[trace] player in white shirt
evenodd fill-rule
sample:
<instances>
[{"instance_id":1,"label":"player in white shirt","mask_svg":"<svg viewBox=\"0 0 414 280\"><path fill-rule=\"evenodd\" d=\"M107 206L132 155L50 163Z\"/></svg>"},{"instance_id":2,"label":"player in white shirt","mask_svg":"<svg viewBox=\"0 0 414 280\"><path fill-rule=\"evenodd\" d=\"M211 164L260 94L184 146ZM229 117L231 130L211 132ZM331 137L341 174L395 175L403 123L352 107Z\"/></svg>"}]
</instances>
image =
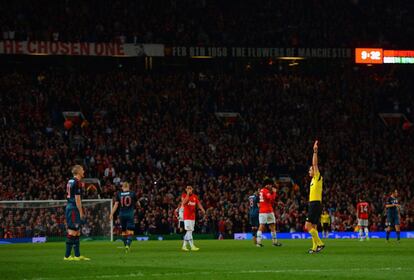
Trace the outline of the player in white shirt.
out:
<instances>
[{"instance_id":1,"label":"player in white shirt","mask_svg":"<svg viewBox=\"0 0 414 280\"><path fill-rule=\"evenodd\" d=\"M178 221L178 225L179 233L183 233L184 231L184 208L182 204L181 202L175 210L176 216L177 214Z\"/></svg>"}]
</instances>

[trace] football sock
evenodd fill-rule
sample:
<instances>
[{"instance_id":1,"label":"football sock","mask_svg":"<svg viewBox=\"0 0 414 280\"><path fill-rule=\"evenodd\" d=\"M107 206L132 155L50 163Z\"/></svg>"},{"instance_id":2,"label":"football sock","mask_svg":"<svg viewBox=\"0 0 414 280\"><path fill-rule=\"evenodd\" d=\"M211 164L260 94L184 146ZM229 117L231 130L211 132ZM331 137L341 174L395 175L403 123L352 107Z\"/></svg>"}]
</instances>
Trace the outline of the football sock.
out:
<instances>
[{"instance_id":1,"label":"football sock","mask_svg":"<svg viewBox=\"0 0 414 280\"><path fill-rule=\"evenodd\" d=\"M186 232L183 238L183 247L186 247L188 243L188 232Z\"/></svg>"},{"instance_id":2,"label":"football sock","mask_svg":"<svg viewBox=\"0 0 414 280\"><path fill-rule=\"evenodd\" d=\"M369 231L368 227L365 227L364 229L365 235L368 239L369 237Z\"/></svg>"},{"instance_id":3,"label":"football sock","mask_svg":"<svg viewBox=\"0 0 414 280\"><path fill-rule=\"evenodd\" d=\"M192 231L187 231L188 233L188 241L191 247L193 247L194 246L193 241Z\"/></svg>"},{"instance_id":4,"label":"football sock","mask_svg":"<svg viewBox=\"0 0 414 280\"><path fill-rule=\"evenodd\" d=\"M132 240L132 236L130 235L127 236L126 244L127 246L131 246Z\"/></svg>"},{"instance_id":5,"label":"football sock","mask_svg":"<svg viewBox=\"0 0 414 280\"><path fill-rule=\"evenodd\" d=\"M390 235L390 231L386 231L386 240L389 240Z\"/></svg>"},{"instance_id":6,"label":"football sock","mask_svg":"<svg viewBox=\"0 0 414 280\"><path fill-rule=\"evenodd\" d=\"M256 231L254 230L253 229L252 233L254 244L257 244L257 229Z\"/></svg>"},{"instance_id":7,"label":"football sock","mask_svg":"<svg viewBox=\"0 0 414 280\"><path fill-rule=\"evenodd\" d=\"M76 236L74 240L74 244L73 249L74 247L74 253L76 257L79 257L80 255L80 242L79 238L80 240L79 236Z\"/></svg>"},{"instance_id":8,"label":"football sock","mask_svg":"<svg viewBox=\"0 0 414 280\"><path fill-rule=\"evenodd\" d=\"M321 241L321 240L319 236L319 234L316 228L315 230L316 234L315 241L316 242L318 246L321 246L325 244Z\"/></svg>"},{"instance_id":9,"label":"football sock","mask_svg":"<svg viewBox=\"0 0 414 280\"><path fill-rule=\"evenodd\" d=\"M272 243L275 244L277 243L277 236L276 232L272 232L271 234L272 238Z\"/></svg>"},{"instance_id":10,"label":"football sock","mask_svg":"<svg viewBox=\"0 0 414 280\"><path fill-rule=\"evenodd\" d=\"M397 240L400 240L400 231L396 231L397 236Z\"/></svg>"},{"instance_id":11,"label":"football sock","mask_svg":"<svg viewBox=\"0 0 414 280\"><path fill-rule=\"evenodd\" d=\"M65 257L68 258L71 254L72 248L74 243L73 240L74 237L68 234L66 240L66 248Z\"/></svg>"},{"instance_id":12,"label":"football sock","mask_svg":"<svg viewBox=\"0 0 414 280\"><path fill-rule=\"evenodd\" d=\"M316 246L321 246L324 245L320 238L319 239L318 231L316 229L312 228L309 232L312 236L315 244L313 245L316 245L315 248L316 249Z\"/></svg>"},{"instance_id":13,"label":"football sock","mask_svg":"<svg viewBox=\"0 0 414 280\"><path fill-rule=\"evenodd\" d=\"M124 234L122 235L122 239L124 246L127 246L127 236L128 235Z\"/></svg>"},{"instance_id":14,"label":"football sock","mask_svg":"<svg viewBox=\"0 0 414 280\"><path fill-rule=\"evenodd\" d=\"M363 234L363 231L362 226L359 230L359 238L362 238Z\"/></svg>"},{"instance_id":15,"label":"football sock","mask_svg":"<svg viewBox=\"0 0 414 280\"><path fill-rule=\"evenodd\" d=\"M262 238L262 233L259 229L259 231L257 231L257 243L260 244L261 244Z\"/></svg>"},{"instance_id":16,"label":"football sock","mask_svg":"<svg viewBox=\"0 0 414 280\"><path fill-rule=\"evenodd\" d=\"M311 233L312 239L312 250L313 250L315 251L317 247L317 244L315 240L315 231L316 230L312 229L310 230L309 231L310 235Z\"/></svg>"}]
</instances>

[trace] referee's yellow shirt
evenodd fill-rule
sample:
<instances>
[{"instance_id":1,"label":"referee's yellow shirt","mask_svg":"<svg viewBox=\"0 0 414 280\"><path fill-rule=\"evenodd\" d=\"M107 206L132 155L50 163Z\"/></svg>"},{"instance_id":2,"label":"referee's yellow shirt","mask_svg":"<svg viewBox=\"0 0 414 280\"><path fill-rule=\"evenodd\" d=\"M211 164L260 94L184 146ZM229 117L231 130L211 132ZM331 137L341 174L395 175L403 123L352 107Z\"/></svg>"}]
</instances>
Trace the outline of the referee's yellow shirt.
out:
<instances>
[{"instance_id":1,"label":"referee's yellow shirt","mask_svg":"<svg viewBox=\"0 0 414 280\"><path fill-rule=\"evenodd\" d=\"M321 224L327 223L325 224L330 224L330 218L329 214L322 214L321 217L320 222L321 220Z\"/></svg>"},{"instance_id":2,"label":"referee's yellow shirt","mask_svg":"<svg viewBox=\"0 0 414 280\"><path fill-rule=\"evenodd\" d=\"M322 201L322 192L323 178L318 170L314 175L311 181L310 187L309 200L310 202L315 201Z\"/></svg>"}]
</instances>

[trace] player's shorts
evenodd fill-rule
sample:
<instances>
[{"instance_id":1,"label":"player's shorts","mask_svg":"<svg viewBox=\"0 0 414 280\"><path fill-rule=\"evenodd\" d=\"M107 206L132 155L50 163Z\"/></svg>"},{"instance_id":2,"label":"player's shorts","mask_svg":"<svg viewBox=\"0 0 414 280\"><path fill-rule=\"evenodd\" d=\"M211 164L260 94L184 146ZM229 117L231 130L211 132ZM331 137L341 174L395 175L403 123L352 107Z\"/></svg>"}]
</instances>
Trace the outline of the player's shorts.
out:
<instances>
[{"instance_id":1,"label":"player's shorts","mask_svg":"<svg viewBox=\"0 0 414 280\"><path fill-rule=\"evenodd\" d=\"M319 224L320 218L322 211L321 202L319 201L312 201L310 202L309 203L308 210L308 214L306 218L306 221L311 223L314 224Z\"/></svg>"},{"instance_id":2,"label":"player's shorts","mask_svg":"<svg viewBox=\"0 0 414 280\"><path fill-rule=\"evenodd\" d=\"M80 227L81 222L80 215L78 208L76 207L70 206L72 207L66 207L65 211L65 215L67 226L68 229L78 231Z\"/></svg>"},{"instance_id":3,"label":"player's shorts","mask_svg":"<svg viewBox=\"0 0 414 280\"><path fill-rule=\"evenodd\" d=\"M386 226L393 226L400 225L400 222L398 213L390 212L392 213L387 213Z\"/></svg>"},{"instance_id":4,"label":"player's shorts","mask_svg":"<svg viewBox=\"0 0 414 280\"><path fill-rule=\"evenodd\" d=\"M323 231L329 231L330 230L329 223L323 223L322 226Z\"/></svg>"},{"instance_id":5,"label":"player's shorts","mask_svg":"<svg viewBox=\"0 0 414 280\"><path fill-rule=\"evenodd\" d=\"M259 215L257 214L252 214L254 215L249 215L249 223L251 226L252 227L258 227L259 225Z\"/></svg>"},{"instance_id":6,"label":"player's shorts","mask_svg":"<svg viewBox=\"0 0 414 280\"><path fill-rule=\"evenodd\" d=\"M262 224L275 224L275 220L276 221L274 213L259 213L259 223Z\"/></svg>"},{"instance_id":7,"label":"player's shorts","mask_svg":"<svg viewBox=\"0 0 414 280\"><path fill-rule=\"evenodd\" d=\"M195 220L184 220L184 229L190 231L194 231L195 225Z\"/></svg>"},{"instance_id":8,"label":"player's shorts","mask_svg":"<svg viewBox=\"0 0 414 280\"><path fill-rule=\"evenodd\" d=\"M368 219L358 219L358 226L363 227L368 227L369 223L368 224Z\"/></svg>"},{"instance_id":9,"label":"player's shorts","mask_svg":"<svg viewBox=\"0 0 414 280\"><path fill-rule=\"evenodd\" d=\"M125 231L129 230L130 231L134 231L135 229L134 216L129 214L127 215L119 215L119 217L121 224L122 231Z\"/></svg>"}]
</instances>

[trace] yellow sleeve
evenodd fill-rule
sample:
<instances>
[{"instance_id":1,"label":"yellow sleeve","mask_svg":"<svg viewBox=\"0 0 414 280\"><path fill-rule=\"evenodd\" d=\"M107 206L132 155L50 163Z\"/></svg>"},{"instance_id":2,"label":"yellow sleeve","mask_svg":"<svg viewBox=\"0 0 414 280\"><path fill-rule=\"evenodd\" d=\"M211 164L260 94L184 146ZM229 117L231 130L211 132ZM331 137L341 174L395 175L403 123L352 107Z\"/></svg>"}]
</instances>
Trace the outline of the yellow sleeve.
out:
<instances>
[{"instance_id":1,"label":"yellow sleeve","mask_svg":"<svg viewBox=\"0 0 414 280\"><path fill-rule=\"evenodd\" d=\"M316 172L315 170L314 177L316 180L317 181L321 180L320 179L320 175L321 177L319 170L317 170Z\"/></svg>"}]
</instances>

